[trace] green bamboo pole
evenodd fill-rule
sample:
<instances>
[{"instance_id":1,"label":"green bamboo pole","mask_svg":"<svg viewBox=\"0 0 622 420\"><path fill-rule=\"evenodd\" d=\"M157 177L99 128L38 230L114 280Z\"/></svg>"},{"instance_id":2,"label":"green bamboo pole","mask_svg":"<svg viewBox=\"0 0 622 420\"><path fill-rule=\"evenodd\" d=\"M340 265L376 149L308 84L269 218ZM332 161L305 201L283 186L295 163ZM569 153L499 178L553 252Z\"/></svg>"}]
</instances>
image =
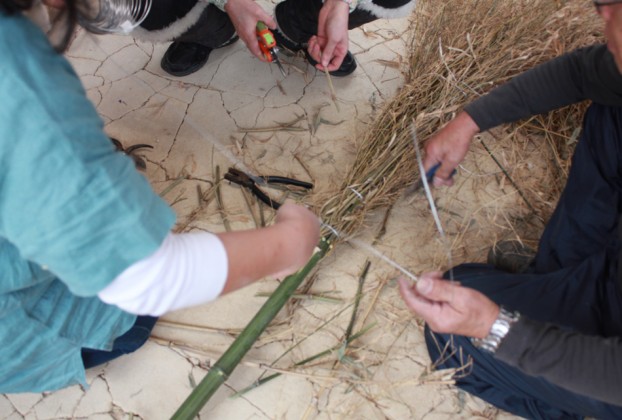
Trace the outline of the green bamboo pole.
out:
<instances>
[{"instance_id":1,"label":"green bamboo pole","mask_svg":"<svg viewBox=\"0 0 622 420\"><path fill-rule=\"evenodd\" d=\"M330 240L325 237L318 243L319 250L315 252L307 264L298 272L285 278L233 343L210 369L208 373L192 392L172 417L173 420L191 420L197 415L210 398L227 379L260 335L283 307L290 297L314 267L324 256L330 248Z\"/></svg>"}]
</instances>

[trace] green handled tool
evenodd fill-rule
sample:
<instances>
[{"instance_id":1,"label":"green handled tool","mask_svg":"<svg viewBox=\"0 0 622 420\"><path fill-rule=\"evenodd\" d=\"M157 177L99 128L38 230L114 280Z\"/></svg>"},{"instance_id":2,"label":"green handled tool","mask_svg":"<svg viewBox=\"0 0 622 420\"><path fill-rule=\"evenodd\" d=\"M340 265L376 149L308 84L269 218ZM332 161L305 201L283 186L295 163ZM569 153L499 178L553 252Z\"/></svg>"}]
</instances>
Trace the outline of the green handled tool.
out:
<instances>
[{"instance_id":1,"label":"green handled tool","mask_svg":"<svg viewBox=\"0 0 622 420\"><path fill-rule=\"evenodd\" d=\"M268 62L272 62L276 63L280 71L284 77L286 77L286 73L279 60L277 54L278 50L275 38L272 32L264 22L258 20L256 27L256 33L260 48L264 56Z\"/></svg>"}]
</instances>

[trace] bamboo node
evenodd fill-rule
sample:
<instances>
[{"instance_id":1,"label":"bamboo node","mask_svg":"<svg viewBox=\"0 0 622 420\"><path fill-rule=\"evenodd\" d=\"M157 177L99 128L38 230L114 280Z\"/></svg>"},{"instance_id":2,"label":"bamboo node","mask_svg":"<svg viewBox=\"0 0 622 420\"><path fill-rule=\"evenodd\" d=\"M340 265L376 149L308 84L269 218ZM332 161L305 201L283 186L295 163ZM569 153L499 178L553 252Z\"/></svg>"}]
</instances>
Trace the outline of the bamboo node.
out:
<instances>
[{"instance_id":1,"label":"bamboo node","mask_svg":"<svg viewBox=\"0 0 622 420\"><path fill-rule=\"evenodd\" d=\"M215 374L226 379L227 379L229 375L221 368L217 366L213 366L210 370L215 372Z\"/></svg>"}]
</instances>

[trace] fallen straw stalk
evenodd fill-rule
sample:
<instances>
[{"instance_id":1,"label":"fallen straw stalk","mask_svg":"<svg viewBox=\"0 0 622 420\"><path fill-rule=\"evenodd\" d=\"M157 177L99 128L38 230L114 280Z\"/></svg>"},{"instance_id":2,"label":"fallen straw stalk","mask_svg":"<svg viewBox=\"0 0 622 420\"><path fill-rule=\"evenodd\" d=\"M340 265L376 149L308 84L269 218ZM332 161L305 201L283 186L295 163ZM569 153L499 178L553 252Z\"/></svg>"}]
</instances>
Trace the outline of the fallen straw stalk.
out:
<instances>
[{"instance_id":1,"label":"fallen straw stalk","mask_svg":"<svg viewBox=\"0 0 622 420\"><path fill-rule=\"evenodd\" d=\"M227 379L257 339L285 304L305 278L329 250L331 246L329 238L322 238L317 250L306 265L298 272L285 278L282 282L232 344L211 368L208 373L174 414L171 419L181 420L185 419L189 420L195 417L210 398Z\"/></svg>"}]
</instances>

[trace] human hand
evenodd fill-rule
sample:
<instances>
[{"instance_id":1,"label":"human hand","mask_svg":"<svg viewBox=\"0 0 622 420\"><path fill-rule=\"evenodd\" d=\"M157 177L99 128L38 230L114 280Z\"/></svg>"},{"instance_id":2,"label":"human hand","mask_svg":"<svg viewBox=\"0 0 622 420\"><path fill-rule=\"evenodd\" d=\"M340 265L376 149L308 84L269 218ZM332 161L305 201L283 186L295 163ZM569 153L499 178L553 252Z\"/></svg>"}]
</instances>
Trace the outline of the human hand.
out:
<instances>
[{"instance_id":1,"label":"human hand","mask_svg":"<svg viewBox=\"0 0 622 420\"><path fill-rule=\"evenodd\" d=\"M286 255L288 259L286 262L287 267L272 276L279 278L295 272L303 266L309 259L319 241L320 235L320 222L316 215L306 208L286 201L279 209L276 216L275 226L281 230L286 243L287 252L283 252L282 255Z\"/></svg>"},{"instance_id":2,"label":"human hand","mask_svg":"<svg viewBox=\"0 0 622 420\"><path fill-rule=\"evenodd\" d=\"M433 181L433 186L440 186L444 185L449 186L453 185L452 173L465 157L473 137L479 132L479 128L470 116L465 112L461 112L458 116L451 121L430 138L426 144L426 155L423 161L424 169L428 170L436 164L441 163L441 165L436 172Z\"/></svg>"},{"instance_id":3,"label":"human hand","mask_svg":"<svg viewBox=\"0 0 622 420\"><path fill-rule=\"evenodd\" d=\"M65 0L43 0L43 2L46 6L54 8L61 9L65 7Z\"/></svg>"},{"instance_id":4,"label":"human hand","mask_svg":"<svg viewBox=\"0 0 622 420\"><path fill-rule=\"evenodd\" d=\"M225 6L225 10L232 22L238 35L245 44L251 53L262 61L267 61L259 47L256 31L257 21L262 21L271 29L276 29L276 24L272 18L253 0L228 0Z\"/></svg>"},{"instance_id":5,"label":"human hand","mask_svg":"<svg viewBox=\"0 0 622 420\"><path fill-rule=\"evenodd\" d=\"M238 231L217 233L225 248L228 262L228 274L223 293L227 293L240 288L254 281L267 276L280 278L295 272L307 263L320 238L319 220L313 213L304 207L286 202L278 209L275 224L268 227Z\"/></svg>"},{"instance_id":6,"label":"human hand","mask_svg":"<svg viewBox=\"0 0 622 420\"><path fill-rule=\"evenodd\" d=\"M321 9L319 15L317 35L312 36L309 40L308 45L308 52L314 60L319 63L315 67L321 70L335 71L340 67L347 52L349 44L348 31L349 9L348 4L341 0L326 0Z\"/></svg>"},{"instance_id":7,"label":"human hand","mask_svg":"<svg viewBox=\"0 0 622 420\"><path fill-rule=\"evenodd\" d=\"M442 279L440 272L423 273L416 284L412 285L404 279L399 279L400 292L406 304L412 312L424 319L433 331L440 333L447 333L479 338L485 338L489 332L500 311L499 306L478 291Z\"/></svg>"}]
</instances>

